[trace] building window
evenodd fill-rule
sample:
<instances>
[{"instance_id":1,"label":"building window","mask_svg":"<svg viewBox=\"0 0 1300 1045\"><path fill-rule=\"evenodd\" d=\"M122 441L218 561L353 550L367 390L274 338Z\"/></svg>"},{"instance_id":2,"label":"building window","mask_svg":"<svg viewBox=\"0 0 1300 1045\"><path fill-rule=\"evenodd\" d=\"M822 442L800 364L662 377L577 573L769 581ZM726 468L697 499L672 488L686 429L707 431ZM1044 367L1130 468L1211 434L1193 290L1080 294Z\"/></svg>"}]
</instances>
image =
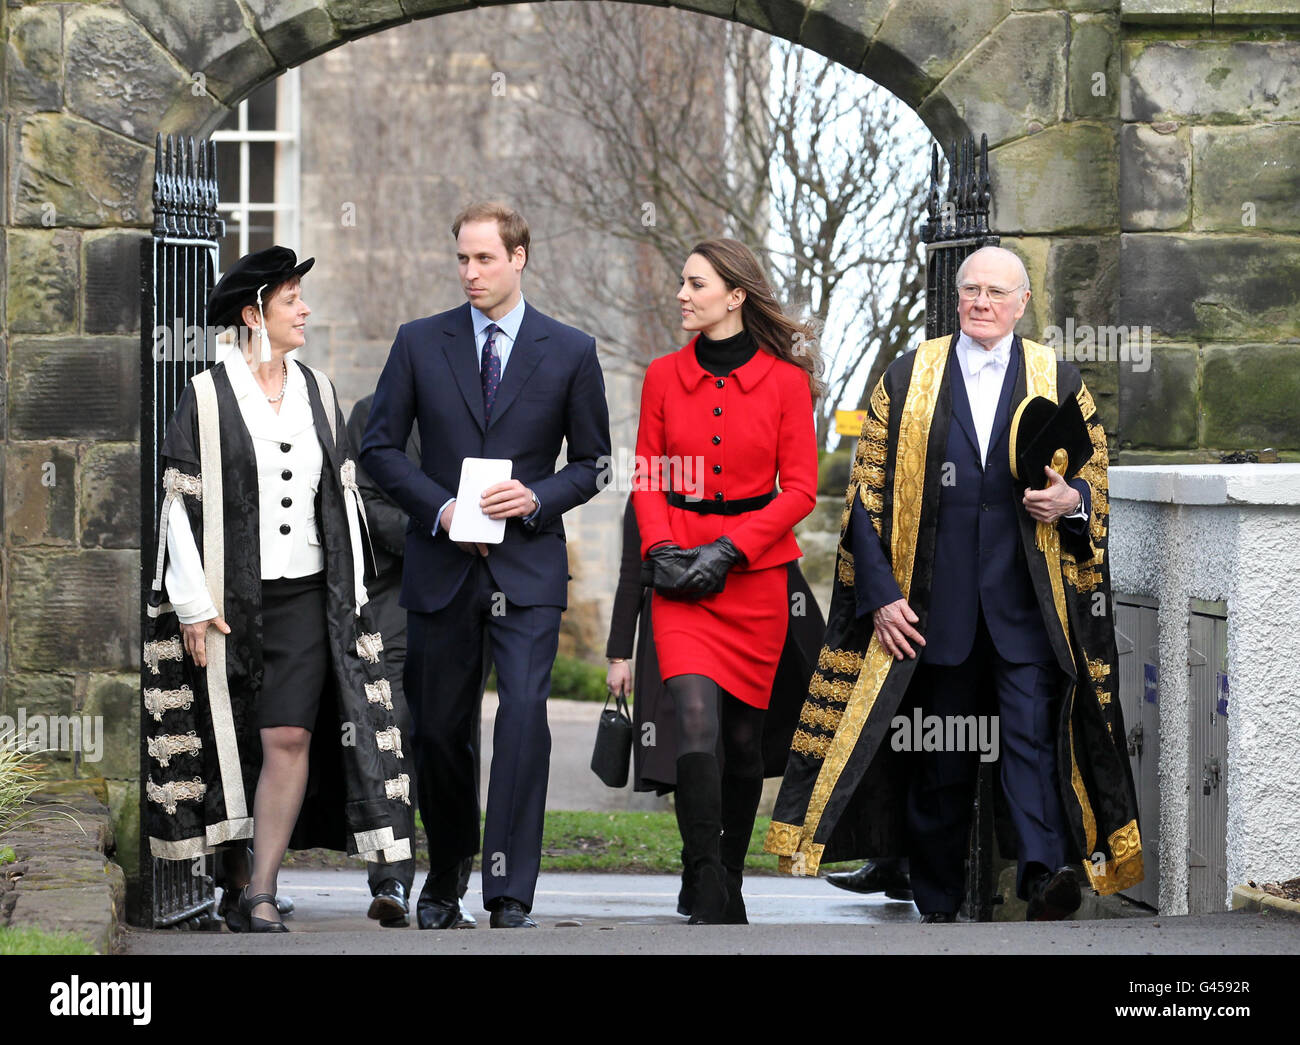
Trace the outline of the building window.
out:
<instances>
[{"instance_id":1,"label":"building window","mask_svg":"<svg viewBox=\"0 0 1300 1045\"><path fill-rule=\"evenodd\" d=\"M299 70L295 68L261 87L240 103L211 136L217 146L219 209L227 222L227 234L220 242L219 269L224 273L240 256L278 244L300 251L300 156L301 152Z\"/></svg>"}]
</instances>

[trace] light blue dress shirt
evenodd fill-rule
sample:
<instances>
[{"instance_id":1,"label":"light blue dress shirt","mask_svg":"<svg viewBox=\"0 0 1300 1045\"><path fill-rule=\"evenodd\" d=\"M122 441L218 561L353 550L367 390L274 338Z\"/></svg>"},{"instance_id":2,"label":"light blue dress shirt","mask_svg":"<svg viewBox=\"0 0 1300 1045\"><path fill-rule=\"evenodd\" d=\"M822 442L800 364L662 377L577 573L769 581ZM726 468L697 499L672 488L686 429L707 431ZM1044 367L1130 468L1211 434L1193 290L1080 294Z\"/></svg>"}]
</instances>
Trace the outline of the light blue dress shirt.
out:
<instances>
[{"instance_id":1,"label":"light blue dress shirt","mask_svg":"<svg viewBox=\"0 0 1300 1045\"><path fill-rule=\"evenodd\" d=\"M514 308L499 320L492 320L479 310L471 305L470 310L481 373L483 352L487 339L487 327L494 322L498 328L496 348L501 360L501 374L503 380L513 346L523 319L525 304L521 294L520 299ZM456 499L452 497L442 504L438 511L438 525L441 525L441 517L447 506ZM537 508L522 519L530 522L540 511L540 499ZM432 533L437 534L437 526Z\"/></svg>"}]
</instances>

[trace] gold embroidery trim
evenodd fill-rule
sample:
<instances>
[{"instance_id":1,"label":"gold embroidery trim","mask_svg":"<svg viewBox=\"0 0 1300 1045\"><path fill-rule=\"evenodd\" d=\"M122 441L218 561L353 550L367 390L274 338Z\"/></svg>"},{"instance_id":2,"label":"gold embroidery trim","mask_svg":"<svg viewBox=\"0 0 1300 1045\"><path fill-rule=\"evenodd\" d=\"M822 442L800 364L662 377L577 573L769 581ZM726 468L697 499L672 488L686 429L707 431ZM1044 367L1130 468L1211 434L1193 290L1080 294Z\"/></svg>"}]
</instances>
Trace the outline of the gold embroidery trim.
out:
<instances>
[{"instance_id":1,"label":"gold embroidery trim","mask_svg":"<svg viewBox=\"0 0 1300 1045\"><path fill-rule=\"evenodd\" d=\"M1113 858L1101 862L1099 866L1091 861L1085 861L1085 867L1092 887L1101 895L1110 895L1138 884L1144 879L1144 863L1140 837L1136 821L1130 821L1109 836L1108 845Z\"/></svg>"},{"instance_id":2,"label":"gold embroidery trim","mask_svg":"<svg viewBox=\"0 0 1300 1045\"><path fill-rule=\"evenodd\" d=\"M854 651L842 650L833 650L828 647L823 647L819 654L817 668L824 670L831 670L835 673L856 676L862 665L862 655Z\"/></svg>"},{"instance_id":3,"label":"gold embroidery trim","mask_svg":"<svg viewBox=\"0 0 1300 1045\"><path fill-rule=\"evenodd\" d=\"M1110 665L1105 660L1098 658L1099 659L1086 658L1088 672L1091 679L1098 681L1109 676L1111 669Z\"/></svg>"},{"instance_id":4,"label":"gold embroidery trim","mask_svg":"<svg viewBox=\"0 0 1300 1045\"><path fill-rule=\"evenodd\" d=\"M808 692L809 696L817 697L843 704L848 702L852 696L854 683L850 680L837 679L833 680L827 679L820 671L811 676Z\"/></svg>"},{"instance_id":5,"label":"gold embroidery trim","mask_svg":"<svg viewBox=\"0 0 1300 1045\"><path fill-rule=\"evenodd\" d=\"M402 750L400 730L395 725L383 730L376 731L376 738L379 750L393 752L398 759L405 757Z\"/></svg>"},{"instance_id":6,"label":"gold embroidery trim","mask_svg":"<svg viewBox=\"0 0 1300 1045\"><path fill-rule=\"evenodd\" d=\"M893 504L893 524L891 536L891 560L896 581L904 598L909 597L919 526L927 450L934 409L946 365L950 336L924 341L917 350L901 417L894 477Z\"/></svg>"},{"instance_id":7,"label":"gold embroidery trim","mask_svg":"<svg viewBox=\"0 0 1300 1045\"><path fill-rule=\"evenodd\" d=\"M824 758L831 744L832 737L814 737L801 729L797 729L792 737L791 750L816 758Z\"/></svg>"},{"instance_id":8,"label":"gold embroidery trim","mask_svg":"<svg viewBox=\"0 0 1300 1045\"><path fill-rule=\"evenodd\" d=\"M1057 363L1054 351L1045 346L1027 339L1022 339L1026 370L1026 397L1042 396L1057 403L1057 390L1056 379ZM1054 605L1067 647L1069 643L1069 631L1060 552L1060 535L1058 527L1054 525L1046 528L1046 533L1040 532L1039 550L1044 553Z\"/></svg>"},{"instance_id":9,"label":"gold embroidery trim","mask_svg":"<svg viewBox=\"0 0 1300 1045\"><path fill-rule=\"evenodd\" d=\"M402 773L395 778L385 779L385 797L390 800L399 800L408 805L410 804L409 794L410 784L410 778L408 774Z\"/></svg>"},{"instance_id":10,"label":"gold embroidery trim","mask_svg":"<svg viewBox=\"0 0 1300 1045\"><path fill-rule=\"evenodd\" d=\"M790 855L797 849L802 829L801 827L773 820L770 824L764 843L764 850L781 855Z\"/></svg>"},{"instance_id":11,"label":"gold embroidery trim","mask_svg":"<svg viewBox=\"0 0 1300 1045\"><path fill-rule=\"evenodd\" d=\"M842 584L852 586L855 582L855 574L854 563L851 554L840 548L837 560L837 577Z\"/></svg>"},{"instance_id":12,"label":"gold embroidery trim","mask_svg":"<svg viewBox=\"0 0 1300 1045\"><path fill-rule=\"evenodd\" d=\"M368 662L374 664L378 663L380 654L384 648L381 633L361 633L356 640L356 648L359 656Z\"/></svg>"},{"instance_id":13,"label":"gold embroidery trim","mask_svg":"<svg viewBox=\"0 0 1300 1045\"><path fill-rule=\"evenodd\" d=\"M823 708L809 702L805 702L800 715L800 721L811 726L819 727L831 733L837 728L844 711L839 709Z\"/></svg>"}]
</instances>

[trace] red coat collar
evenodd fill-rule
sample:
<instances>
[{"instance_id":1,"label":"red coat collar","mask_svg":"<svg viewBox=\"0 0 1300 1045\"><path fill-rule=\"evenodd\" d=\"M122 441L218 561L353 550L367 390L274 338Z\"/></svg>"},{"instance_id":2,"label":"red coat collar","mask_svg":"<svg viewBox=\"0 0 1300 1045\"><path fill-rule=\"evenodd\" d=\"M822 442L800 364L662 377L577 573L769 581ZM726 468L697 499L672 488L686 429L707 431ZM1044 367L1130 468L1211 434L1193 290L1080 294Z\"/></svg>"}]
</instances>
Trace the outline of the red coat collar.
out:
<instances>
[{"instance_id":1,"label":"red coat collar","mask_svg":"<svg viewBox=\"0 0 1300 1045\"><path fill-rule=\"evenodd\" d=\"M703 381L716 379L715 375L706 370L699 364L695 351L698 335L676 353L676 363L678 376L686 391L692 391ZM763 379L775 364L776 356L760 345L759 349L751 359L735 371L732 376L744 393L750 391Z\"/></svg>"}]
</instances>

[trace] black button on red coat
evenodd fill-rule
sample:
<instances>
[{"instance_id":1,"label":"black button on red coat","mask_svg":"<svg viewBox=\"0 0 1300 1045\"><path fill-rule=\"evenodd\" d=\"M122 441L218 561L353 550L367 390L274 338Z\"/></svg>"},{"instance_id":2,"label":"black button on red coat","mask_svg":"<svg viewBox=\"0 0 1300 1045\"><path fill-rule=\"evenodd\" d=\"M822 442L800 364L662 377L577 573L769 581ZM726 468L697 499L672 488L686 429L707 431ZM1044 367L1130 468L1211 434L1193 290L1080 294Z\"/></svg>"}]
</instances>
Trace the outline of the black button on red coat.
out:
<instances>
[{"instance_id":1,"label":"black button on red coat","mask_svg":"<svg viewBox=\"0 0 1300 1045\"><path fill-rule=\"evenodd\" d=\"M721 435L714 435L712 438L712 444L716 445L720 444L721 440Z\"/></svg>"},{"instance_id":2,"label":"black button on red coat","mask_svg":"<svg viewBox=\"0 0 1300 1045\"><path fill-rule=\"evenodd\" d=\"M291 528L289 524L285 523L279 527L280 533L286 535L291 532Z\"/></svg>"},{"instance_id":3,"label":"black button on red coat","mask_svg":"<svg viewBox=\"0 0 1300 1045\"><path fill-rule=\"evenodd\" d=\"M291 507L292 503L292 498L285 496L287 497L282 498L281 503L282 507L287 508Z\"/></svg>"},{"instance_id":4,"label":"black button on red coat","mask_svg":"<svg viewBox=\"0 0 1300 1045\"><path fill-rule=\"evenodd\" d=\"M292 472L288 469L284 469L281 474L282 480L287 481L292 480Z\"/></svg>"},{"instance_id":5,"label":"black button on red coat","mask_svg":"<svg viewBox=\"0 0 1300 1045\"><path fill-rule=\"evenodd\" d=\"M287 453L292 449L291 444L282 442L280 445L281 452Z\"/></svg>"},{"instance_id":6,"label":"black button on red coat","mask_svg":"<svg viewBox=\"0 0 1300 1045\"><path fill-rule=\"evenodd\" d=\"M720 416L722 413L722 407L714 407L713 412L714 416Z\"/></svg>"}]
</instances>

